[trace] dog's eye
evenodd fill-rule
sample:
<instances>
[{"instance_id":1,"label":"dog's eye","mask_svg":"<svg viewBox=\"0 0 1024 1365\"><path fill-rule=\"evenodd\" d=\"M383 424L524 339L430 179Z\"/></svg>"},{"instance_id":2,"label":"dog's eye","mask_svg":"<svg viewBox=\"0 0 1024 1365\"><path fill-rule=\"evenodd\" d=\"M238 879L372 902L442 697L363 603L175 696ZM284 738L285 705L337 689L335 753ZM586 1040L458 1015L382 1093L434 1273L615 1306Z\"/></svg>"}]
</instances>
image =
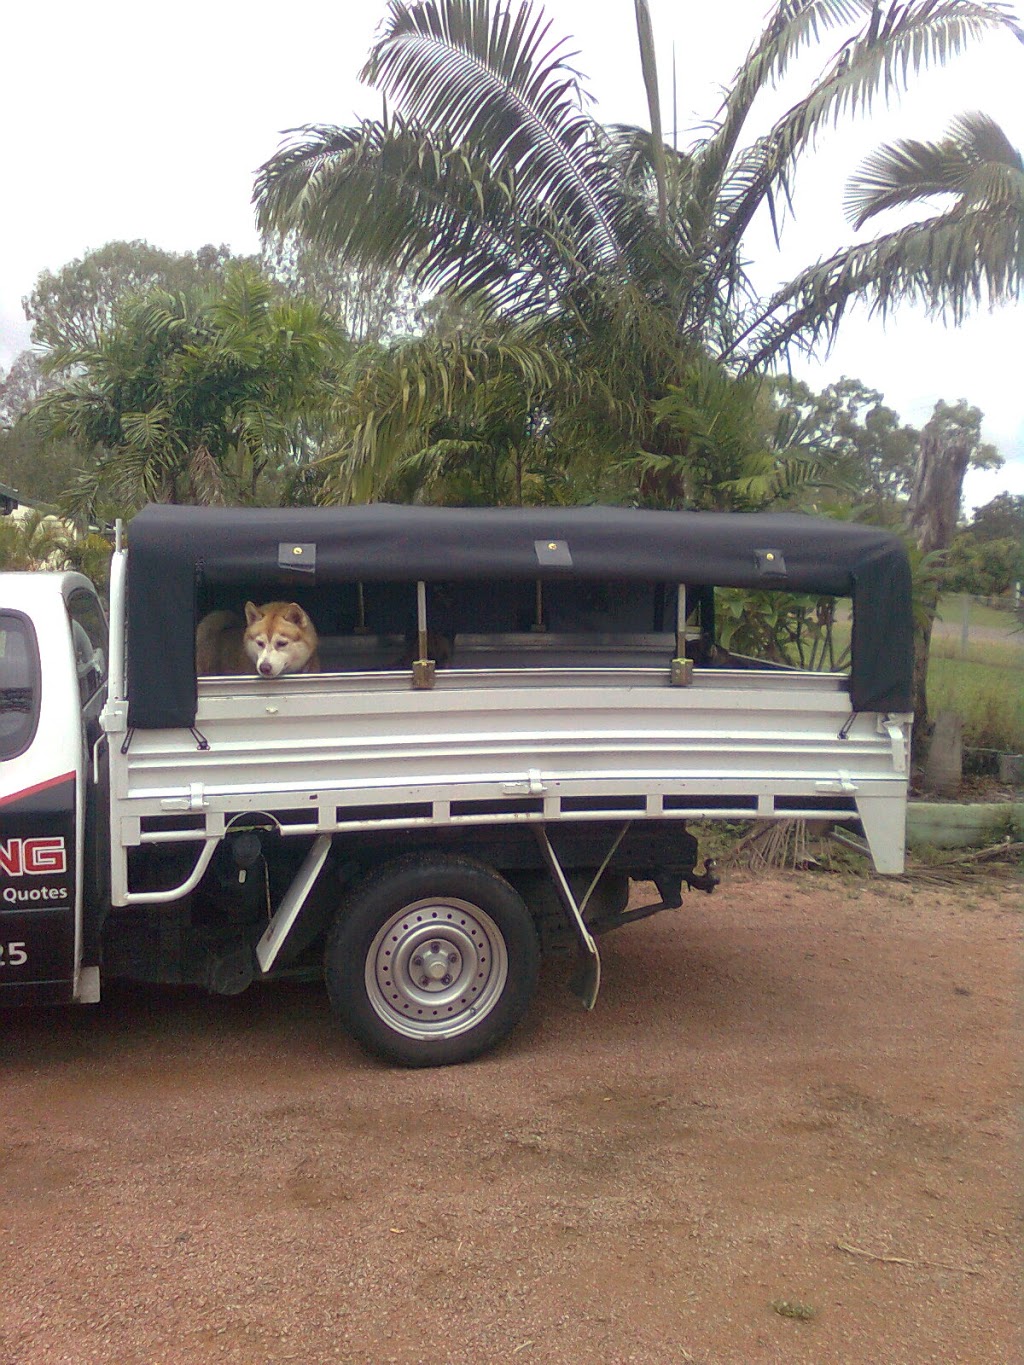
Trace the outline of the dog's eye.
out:
<instances>
[{"instance_id":1,"label":"dog's eye","mask_svg":"<svg viewBox=\"0 0 1024 1365\"><path fill-rule=\"evenodd\" d=\"M275 639L274 646L277 650L283 650L288 647L288 642L286 638Z\"/></svg>"},{"instance_id":2,"label":"dog's eye","mask_svg":"<svg viewBox=\"0 0 1024 1365\"><path fill-rule=\"evenodd\" d=\"M266 648L267 641L265 637L255 637L255 644L261 649Z\"/></svg>"}]
</instances>

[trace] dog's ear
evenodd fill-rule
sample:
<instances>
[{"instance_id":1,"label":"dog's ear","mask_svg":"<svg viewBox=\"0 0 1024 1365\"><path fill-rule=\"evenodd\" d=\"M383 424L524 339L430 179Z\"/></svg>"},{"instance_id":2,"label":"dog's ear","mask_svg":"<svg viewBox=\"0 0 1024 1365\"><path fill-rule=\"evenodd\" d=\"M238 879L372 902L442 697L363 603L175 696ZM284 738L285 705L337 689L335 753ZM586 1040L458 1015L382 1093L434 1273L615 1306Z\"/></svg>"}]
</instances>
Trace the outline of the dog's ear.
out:
<instances>
[{"instance_id":1,"label":"dog's ear","mask_svg":"<svg viewBox=\"0 0 1024 1365\"><path fill-rule=\"evenodd\" d=\"M301 629L306 628L309 623L307 615L298 603L289 603L284 613L284 618Z\"/></svg>"},{"instance_id":2,"label":"dog's ear","mask_svg":"<svg viewBox=\"0 0 1024 1365\"><path fill-rule=\"evenodd\" d=\"M247 625L252 627L262 616L262 611L251 601L247 601L244 608Z\"/></svg>"}]
</instances>

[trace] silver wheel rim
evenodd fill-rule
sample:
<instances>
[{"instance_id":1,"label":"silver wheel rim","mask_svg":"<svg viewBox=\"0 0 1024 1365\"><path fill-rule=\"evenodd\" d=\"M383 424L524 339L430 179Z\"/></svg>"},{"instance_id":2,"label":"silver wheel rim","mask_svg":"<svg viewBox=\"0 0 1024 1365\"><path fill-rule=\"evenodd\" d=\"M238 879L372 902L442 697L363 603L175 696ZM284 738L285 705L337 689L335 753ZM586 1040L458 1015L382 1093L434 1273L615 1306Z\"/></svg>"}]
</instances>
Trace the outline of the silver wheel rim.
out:
<instances>
[{"instance_id":1,"label":"silver wheel rim","mask_svg":"<svg viewBox=\"0 0 1024 1365\"><path fill-rule=\"evenodd\" d=\"M478 1025L500 999L508 977L508 956L505 941L493 919L481 907L454 897L430 898L411 902L389 918L374 938L366 958L365 982L368 998L376 1014L389 1028L409 1038L434 1039L461 1035Z\"/></svg>"}]
</instances>

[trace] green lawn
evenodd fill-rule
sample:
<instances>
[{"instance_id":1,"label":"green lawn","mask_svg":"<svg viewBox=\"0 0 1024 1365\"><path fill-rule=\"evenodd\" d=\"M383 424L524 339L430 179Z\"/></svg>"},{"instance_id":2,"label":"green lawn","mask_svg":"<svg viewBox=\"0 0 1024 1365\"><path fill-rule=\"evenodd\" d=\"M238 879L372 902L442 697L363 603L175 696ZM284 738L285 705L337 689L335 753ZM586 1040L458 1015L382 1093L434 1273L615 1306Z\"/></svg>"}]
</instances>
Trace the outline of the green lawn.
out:
<instances>
[{"instance_id":1,"label":"green lawn","mask_svg":"<svg viewBox=\"0 0 1024 1365\"><path fill-rule=\"evenodd\" d=\"M969 627L981 627L1012 631L1017 623L1012 611L987 606L969 599ZM940 600L936 618L948 627L954 627L958 630L962 627L964 596L959 594L945 594Z\"/></svg>"},{"instance_id":2,"label":"green lawn","mask_svg":"<svg viewBox=\"0 0 1024 1365\"><path fill-rule=\"evenodd\" d=\"M959 658L959 640L933 639L927 682L929 711L933 716L942 710L956 711L963 719L965 744L970 747L991 748L1006 752L1024 753L1024 635L1019 645L1013 641L970 644L966 658Z\"/></svg>"},{"instance_id":3,"label":"green lawn","mask_svg":"<svg viewBox=\"0 0 1024 1365\"><path fill-rule=\"evenodd\" d=\"M1024 752L1024 634L1014 613L969 602L969 631L966 651L961 655L961 629L965 599L958 595L947 595L940 601L939 618L943 625L933 631L928 674L929 711L952 710L963 716L965 743L970 747L991 748L1006 752ZM981 640L972 631L984 631L989 638Z\"/></svg>"},{"instance_id":4,"label":"green lawn","mask_svg":"<svg viewBox=\"0 0 1024 1365\"><path fill-rule=\"evenodd\" d=\"M966 654L961 658L961 627L963 616L963 599L955 594L942 597L938 614L946 629L937 628L932 635L928 676L928 707L933 718L939 711L950 710L962 715L965 746L1017 753L1024 752L1024 633L1014 613L970 602L969 629L983 631L988 635L998 632L998 637L981 640L969 636ZM850 630L848 603L840 601L833 630L836 652L849 644Z\"/></svg>"}]
</instances>

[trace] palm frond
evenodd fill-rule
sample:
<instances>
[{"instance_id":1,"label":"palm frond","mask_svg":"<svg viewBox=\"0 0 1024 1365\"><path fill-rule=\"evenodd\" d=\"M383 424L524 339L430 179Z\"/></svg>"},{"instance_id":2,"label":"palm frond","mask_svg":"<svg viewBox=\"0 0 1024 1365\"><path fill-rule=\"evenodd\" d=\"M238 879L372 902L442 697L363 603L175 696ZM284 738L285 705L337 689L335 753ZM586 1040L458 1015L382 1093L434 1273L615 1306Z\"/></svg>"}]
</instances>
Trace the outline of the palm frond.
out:
<instances>
[{"instance_id":1,"label":"palm frond","mask_svg":"<svg viewBox=\"0 0 1024 1365\"><path fill-rule=\"evenodd\" d=\"M642 71L647 99L651 131L651 157L656 185L659 223L663 231L667 226L667 177L665 147L662 132L660 97L653 26L647 0L634 0Z\"/></svg>"},{"instance_id":2,"label":"palm frond","mask_svg":"<svg viewBox=\"0 0 1024 1365\"><path fill-rule=\"evenodd\" d=\"M225 505L225 479L222 467L207 446L199 445L190 455L187 472L191 490L198 502L203 505Z\"/></svg>"},{"instance_id":3,"label":"palm frond","mask_svg":"<svg viewBox=\"0 0 1024 1365\"><path fill-rule=\"evenodd\" d=\"M312 128L297 130L292 142L262 168L256 189L261 227L266 231L293 232L359 267L392 266L420 289L464 296L479 295L494 312L516 303L525 311L545 311L559 299L574 278L590 273L595 262L578 255L579 245L549 212L525 213L516 176L493 167L486 159L402 119L392 118L385 124L368 121L354 129Z\"/></svg>"},{"instance_id":4,"label":"palm frond","mask_svg":"<svg viewBox=\"0 0 1024 1365\"><path fill-rule=\"evenodd\" d=\"M711 132L702 142L697 151L698 171L695 182L698 193L713 197L736 153L755 100L765 89L774 85L784 76L789 65L812 43L820 40L826 31L851 24L871 12L872 0L782 0L771 13L765 28L735 75Z\"/></svg>"},{"instance_id":5,"label":"palm frond","mask_svg":"<svg viewBox=\"0 0 1024 1365\"><path fill-rule=\"evenodd\" d=\"M596 258L609 264L622 256L614 226L617 205L613 194L608 194L600 174L603 159L598 125L582 111L583 94L578 73L569 65L565 40L551 42L550 24L528 0L515 7L483 0L425 0L413 4L390 0L389 17L361 76L384 91L408 117L446 135L452 144L483 149L494 167L513 173L524 205L535 208L543 205L554 217L572 223L576 236L587 243Z\"/></svg>"},{"instance_id":6,"label":"palm frond","mask_svg":"<svg viewBox=\"0 0 1024 1365\"><path fill-rule=\"evenodd\" d=\"M957 117L943 141L931 143L906 139L877 149L849 182L845 198L846 215L857 229L869 218L889 208L914 202L932 195L955 195L966 201L994 206L1024 202L1024 162L999 125L987 115L972 113Z\"/></svg>"},{"instance_id":7,"label":"palm frond","mask_svg":"<svg viewBox=\"0 0 1024 1365\"><path fill-rule=\"evenodd\" d=\"M942 65L963 51L968 43L998 29L1007 29L1020 39L1024 36L1007 6L982 0L890 0L886 8L873 4L866 28L842 47L830 68L806 98L793 107L774 128L769 140L778 157L788 160L800 149L810 144L826 122L836 123L841 116L870 112L876 95L890 96L905 89L911 76L932 65Z\"/></svg>"},{"instance_id":8,"label":"palm frond","mask_svg":"<svg viewBox=\"0 0 1024 1365\"><path fill-rule=\"evenodd\" d=\"M847 306L858 300L867 302L872 312L885 316L898 301L913 300L941 319L958 325L972 306L1015 299L1024 287L1024 217L1017 207L952 212L912 225L843 251L801 273L767 303L747 337L743 372L752 372L773 361L793 339L813 343L824 334L831 343Z\"/></svg>"},{"instance_id":9,"label":"palm frond","mask_svg":"<svg viewBox=\"0 0 1024 1365\"><path fill-rule=\"evenodd\" d=\"M718 227L718 240L726 244L739 238L768 195L789 197L795 160L803 150L814 145L822 128L843 118L870 113L876 97L888 98L906 89L910 76L931 65L940 65L962 52L969 41L994 30L1007 29L1019 38L1022 33L1010 11L1002 4L965 0L891 0L886 9L874 3L862 31L843 45L829 67L805 98L793 106L754 147L755 171L749 153L744 174L747 183L739 193L728 189L729 166L720 167L724 199L734 201Z\"/></svg>"},{"instance_id":10,"label":"palm frond","mask_svg":"<svg viewBox=\"0 0 1024 1365\"><path fill-rule=\"evenodd\" d=\"M342 446L321 461L327 472L326 497L340 502L374 500L406 461L427 443L424 433L431 423L471 400L481 402L509 377L515 380L520 411L525 414L552 389L565 389L571 386L573 371L569 363L532 335L530 328L520 328L498 336L458 336L441 340L431 337L416 339L368 356L361 373L353 375L349 390L340 398L336 416L348 436Z\"/></svg>"}]
</instances>

